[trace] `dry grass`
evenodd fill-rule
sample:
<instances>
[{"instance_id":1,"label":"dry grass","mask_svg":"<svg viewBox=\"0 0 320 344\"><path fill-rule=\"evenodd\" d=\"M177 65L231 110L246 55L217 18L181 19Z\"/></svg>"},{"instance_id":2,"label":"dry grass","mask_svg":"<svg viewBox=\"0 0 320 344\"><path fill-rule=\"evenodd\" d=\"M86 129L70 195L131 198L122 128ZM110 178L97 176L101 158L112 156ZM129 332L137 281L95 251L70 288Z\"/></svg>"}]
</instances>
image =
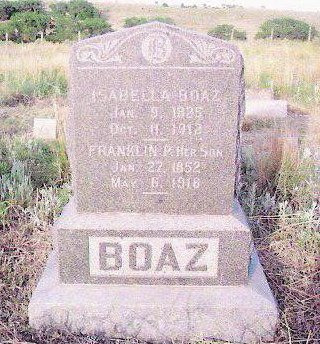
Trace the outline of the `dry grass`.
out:
<instances>
[{"instance_id":1,"label":"dry grass","mask_svg":"<svg viewBox=\"0 0 320 344\"><path fill-rule=\"evenodd\" d=\"M253 166L247 156L243 165L241 201L244 208L249 217L253 231L255 244L266 275L280 307L280 322L275 340L276 343L318 343L320 334L320 316L318 307L319 295L319 279L318 262L320 242L320 210L319 177L316 173L316 168L312 162L299 156L298 152L287 146L281 148L276 142L269 147L272 151L264 165Z\"/></svg>"},{"instance_id":2,"label":"dry grass","mask_svg":"<svg viewBox=\"0 0 320 344\"><path fill-rule=\"evenodd\" d=\"M32 74L34 75L44 70L61 69L67 70L68 65L69 47L67 44L54 44L47 42L42 43L38 42L33 44L16 44L12 43L6 44L4 43L0 45L0 74L6 74L10 73L21 74Z\"/></svg>"},{"instance_id":3,"label":"dry grass","mask_svg":"<svg viewBox=\"0 0 320 344\"><path fill-rule=\"evenodd\" d=\"M307 12L277 11L272 10L237 8L232 9L196 8L198 9L190 8L168 7L156 6L152 5L124 4L110 3L106 2L97 2L98 6L105 11L108 10L108 16L113 26L117 29L123 27L124 19L128 17L136 16L153 17L160 16L171 17L177 25L206 33L215 26L219 24L232 24L247 31L249 38L253 38L262 22L268 19L280 16L291 16L295 18L304 20L317 27L320 28L318 13Z\"/></svg>"}]
</instances>

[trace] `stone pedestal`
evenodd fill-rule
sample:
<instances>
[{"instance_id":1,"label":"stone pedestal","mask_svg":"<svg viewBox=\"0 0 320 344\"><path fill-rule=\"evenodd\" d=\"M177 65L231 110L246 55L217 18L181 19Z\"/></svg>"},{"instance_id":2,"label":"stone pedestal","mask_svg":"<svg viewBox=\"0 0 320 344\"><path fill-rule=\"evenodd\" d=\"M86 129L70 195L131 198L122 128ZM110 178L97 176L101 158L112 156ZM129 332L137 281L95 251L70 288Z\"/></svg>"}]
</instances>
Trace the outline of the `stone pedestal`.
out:
<instances>
[{"instance_id":1,"label":"stone pedestal","mask_svg":"<svg viewBox=\"0 0 320 344\"><path fill-rule=\"evenodd\" d=\"M252 253L251 234L240 205L235 201L232 215L184 215L109 213L77 213L73 199L67 206L54 227L55 252L51 254L46 269L32 298L29 308L30 325L36 328L43 326L64 327L84 333L102 332L111 337L135 337L146 341L185 340L211 338L241 342L253 342L261 338L271 340L277 319L277 308L256 254ZM116 267L107 268L108 263L118 262L106 249L106 242L120 245L121 257ZM144 245L150 245L150 255L144 250L134 252L139 256L134 258L127 246ZM165 262L159 270L159 262L168 242L173 250L163 258ZM185 247L198 248L207 243L207 250L186 250Z\"/></svg>"},{"instance_id":2,"label":"stone pedestal","mask_svg":"<svg viewBox=\"0 0 320 344\"><path fill-rule=\"evenodd\" d=\"M238 202L234 202L233 211L230 215L185 215L151 214L110 212L106 213L80 213L76 211L74 199L67 206L54 227L55 247L58 251L61 281L65 283L126 284L216 285L237 285L246 283L248 279L248 266L251 248L251 234L244 215Z\"/></svg>"},{"instance_id":3,"label":"stone pedestal","mask_svg":"<svg viewBox=\"0 0 320 344\"><path fill-rule=\"evenodd\" d=\"M89 333L104 333L107 337L137 338L151 342L213 338L238 342L252 342L272 339L277 319L277 308L252 246L250 230L240 206L233 198L239 186L241 126L245 105L243 59L237 47L224 41L161 23L155 22L80 41L72 47L70 62L70 112L66 120L68 149L75 199L70 202L54 226L54 251L30 303L29 314L31 327L66 327L76 332Z\"/></svg>"},{"instance_id":4,"label":"stone pedestal","mask_svg":"<svg viewBox=\"0 0 320 344\"><path fill-rule=\"evenodd\" d=\"M29 305L29 317L31 326L38 329L44 326L53 326L57 328L66 328L83 333L99 333L103 332L110 337L126 338L133 337L152 342L159 342L177 340L207 339L214 338L234 342L253 343L262 339L266 341L272 340L277 320L277 307L256 254L252 255L249 271L249 280L247 285L237 286L177 286L159 285L155 286L141 285L114 285L64 284L59 282L57 257L56 253L52 253L48 262L47 266Z\"/></svg>"}]
</instances>

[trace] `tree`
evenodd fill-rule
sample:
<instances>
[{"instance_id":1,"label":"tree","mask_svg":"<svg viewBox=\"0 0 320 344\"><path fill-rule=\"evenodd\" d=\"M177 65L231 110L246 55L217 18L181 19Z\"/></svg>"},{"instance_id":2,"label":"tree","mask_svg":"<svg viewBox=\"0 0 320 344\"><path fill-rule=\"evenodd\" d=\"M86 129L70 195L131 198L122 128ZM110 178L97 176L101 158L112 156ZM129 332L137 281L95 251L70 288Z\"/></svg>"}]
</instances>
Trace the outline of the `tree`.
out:
<instances>
[{"instance_id":1,"label":"tree","mask_svg":"<svg viewBox=\"0 0 320 344\"><path fill-rule=\"evenodd\" d=\"M95 18L100 17L100 14L97 8L91 3L85 0L72 0L68 5L68 12L71 17L75 19L82 20L89 18Z\"/></svg>"},{"instance_id":2,"label":"tree","mask_svg":"<svg viewBox=\"0 0 320 344\"><path fill-rule=\"evenodd\" d=\"M213 37L225 40L235 39L236 40L246 40L247 38L246 32L236 29L233 25L223 24L217 26L213 29L208 32L208 36L209 35Z\"/></svg>"},{"instance_id":3,"label":"tree","mask_svg":"<svg viewBox=\"0 0 320 344\"><path fill-rule=\"evenodd\" d=\"M147 23L148 21L148 19L144 17L128 17L130 18L126 18L124 22L124 27L128 28Z\"/></svg>"},{"instance_id":4,"label":"tree","mask_svg":"<svg viewBox=\"0 0 320 344\"><path fill-rule=\"evenodd\" d=\"M14 14L11 18L11 25L17 30L18 34L18 40L25 42L32 42L36 40L40 33L45 31L49 23L50 18L47 14L34 12L25 12L19 13L19 12Z\"/></svg>"},{"instance_id":5,"label":"tree","mask_svg":"<svg viewBox=\"0 0 320 344\"><path fill-rule=\"evenodd\" d=\"M16 10L14 5L12 1L0 1L0 21L2 21L10 19L10 18L15 11Z\"/></svg>"},{"instance_id":6,"label":"tree","mask_svg":"<svg viewBox=\"0 0 320 344\"><path fill-rule=\"evenodd\" d=\"M103 19L101 18L87 18L79 22L79 29L83 35L83 36L87 37L91 37L113 31L110 24Z\"/></svg>"},{"instance_id":7,"label":"tree","mask_svg":"<svg viewBox=\"0 0 320 344\"><path fill-rule=\"evenodd\" d=\"M281 18L277 18L265 21L260 27L256 37L258 39L262 38L263 39L271 37L275 39L303 40L308 40L310 34L310 39L312 39L319 34L318 33L314 26L310 26L308 23L288 17L283 17Z\"/></svg>"}]
</instances>

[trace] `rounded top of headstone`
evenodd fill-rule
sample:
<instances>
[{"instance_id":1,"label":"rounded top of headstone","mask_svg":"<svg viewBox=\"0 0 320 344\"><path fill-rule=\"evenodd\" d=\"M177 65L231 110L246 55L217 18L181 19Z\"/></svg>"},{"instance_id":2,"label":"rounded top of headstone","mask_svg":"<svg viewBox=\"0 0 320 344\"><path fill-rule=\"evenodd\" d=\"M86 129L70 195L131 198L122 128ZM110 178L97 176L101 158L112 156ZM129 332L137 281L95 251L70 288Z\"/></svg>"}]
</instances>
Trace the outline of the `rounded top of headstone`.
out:
<instances>
[{"instance_id":1,"label":"rounded top of headstone","mask_svg":"<svg viewBox=\"0 0 320 344\"><path fill-rule=\"evenodd\" d=\"M163 67L167 66L196 67L202 68L211 67L239 70L241 71L243 66L243 60L240 52L236 46L228 42L199 33L175 26L155 21L153 22L129 28L83 40L74 45L71 59L71 63L75 63L84 66L103 66L116 65L120 67L137 66Z\"/></svg>"}]
</instances>

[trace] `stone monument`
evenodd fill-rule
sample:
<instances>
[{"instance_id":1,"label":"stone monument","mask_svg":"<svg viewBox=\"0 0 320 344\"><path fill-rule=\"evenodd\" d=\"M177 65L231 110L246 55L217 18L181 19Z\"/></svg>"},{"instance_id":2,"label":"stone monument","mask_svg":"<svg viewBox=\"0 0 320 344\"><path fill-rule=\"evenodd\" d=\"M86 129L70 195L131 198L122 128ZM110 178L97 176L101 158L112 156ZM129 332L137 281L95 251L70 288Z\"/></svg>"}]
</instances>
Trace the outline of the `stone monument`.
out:
<instances>
[{"instance_id":1,"label":"stone monument","mask_svg":"<svg viewBox=\"0 0 320 344\"><path fill-rule=\"evenodd\" d=\"M67 122L68 151L71 163L74 196L54 225L54 250L29 305L30 324L37 329L42 326L65 327L84 333L103 332L111 338L134 338L154 342L212 338L241 342L272 339L278 317L276 304L252 245L250 230L235 194L238 185L241 118L244 110L243 60L236 47L226 42L168 25L156 22L84 40L74 45L71 56L70 113Z\"/></svg>"},{"instance_id":2,"label":"stone monument","mask_svg":"<svg viewBox=\"0 0 320 344\"><path fill-rule=\"evenodd\" d=\"M33 137L48 140L55 140L57 137L57 123L56 119L48 118L34 118L33 131Z\"/></svg>"}]
</instances>

